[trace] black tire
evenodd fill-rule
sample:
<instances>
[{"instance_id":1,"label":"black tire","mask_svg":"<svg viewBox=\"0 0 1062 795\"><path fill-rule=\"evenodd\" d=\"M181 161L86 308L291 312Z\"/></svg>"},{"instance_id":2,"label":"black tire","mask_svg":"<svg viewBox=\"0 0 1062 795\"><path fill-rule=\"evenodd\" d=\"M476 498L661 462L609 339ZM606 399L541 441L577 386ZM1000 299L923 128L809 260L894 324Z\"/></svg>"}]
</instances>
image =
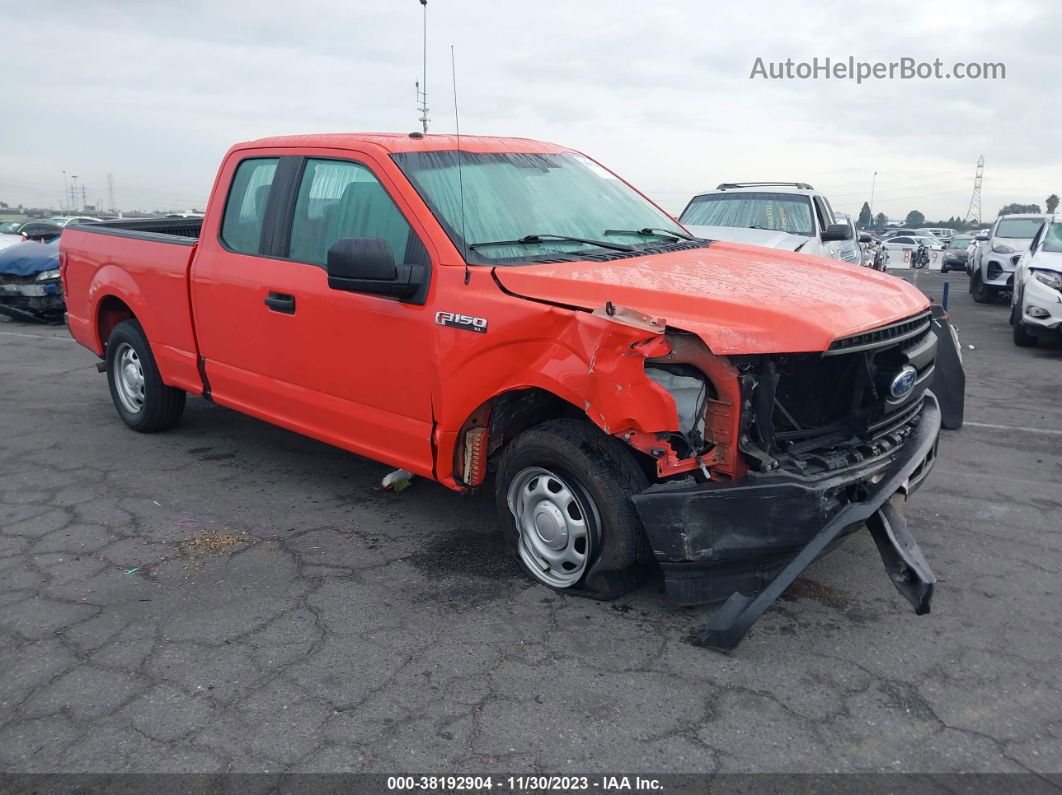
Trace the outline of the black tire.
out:
<instances>
[{"instance_id":1,"label":"black tire","mask_svg":"<svg viewBox=\"0 0 1062 795\"><path fill-rule=\"evenodd\" d=\"M982 304L989 304L994 303L996 296L995 290L984 285L980 270L976 270L971 279L969 291L973 298L974 302Z\"/></svg>"},{"instance_id":2,"label":"black tire","mask_svg":"<svg viewBox=\"0 0 1062 795\"><path fill-rule=\"evenodd\" d=\"M507 545L529 577L556 590L602 600L614 599L638 586L643 580L652 556L642 525L630 497L648 487L648 479L636 462L632 452L620 441L607 435L588 421L575 419L558 419L545 422L522 433L507 446L500 459L496 479L496 507ZM590 500L589 513L595 514L584 572L578 581L560 588L538 575L521 554L521 539L515 516L509 505L509 489L526 471L541 468L559 476L582 501Z\"/></svg>"},{"instance_id":3,"label":"black tire","mask_svg":"<svg viewBox=\"0 0 1062 795\"><path fill-rule=\"evenodd\" d=\"M1019 347L1034 347L1038 345L1038 338L1028 332L1021 321L1021 304L1016 304L1012 306L1011 318L1012 332L1012 338L1015 345Z\"/></svg>"},{"instance_id":4,"label":"black tire","mask_svg":"<svg viewBox=\"0 0 1062 795\"><path fill-rule=\"evenodd\" d=\"M166 430L176 425L182 417L187 394L182 390L165 385L161 378L149 344L139 323L135 320L125 320L116 325L108 339L105 358L108 383L113 403L121 419L133 430L144 433ZM121 379L117 372L121 358L130 348L142 373L142 385L139 399L143 402L135 412L124 403L119 393Z\"/></svg>"}]
</instances>

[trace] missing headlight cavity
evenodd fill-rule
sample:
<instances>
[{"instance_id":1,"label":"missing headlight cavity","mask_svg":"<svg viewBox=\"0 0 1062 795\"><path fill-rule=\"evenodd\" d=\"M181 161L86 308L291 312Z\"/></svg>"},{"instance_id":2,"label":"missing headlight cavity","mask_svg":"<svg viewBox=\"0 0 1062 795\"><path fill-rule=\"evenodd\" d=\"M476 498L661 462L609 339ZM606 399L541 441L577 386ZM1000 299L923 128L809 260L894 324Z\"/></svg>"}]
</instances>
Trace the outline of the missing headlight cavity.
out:
<instances>
[{"instance_id":1,"label":"missing headlight cavity","mask_svg":"<svg viewBox=\"0 0 1062 795\"><path fill-rule=\"evenodd\" d=\"M694 368L680 365L655 365L645 367L647 376L668 392L675 402L679 423L679 431L693 453L702 451L706 445L705 434L706 408L709 398L713 397L710 385Z\"/></svg>"}]
</instances>

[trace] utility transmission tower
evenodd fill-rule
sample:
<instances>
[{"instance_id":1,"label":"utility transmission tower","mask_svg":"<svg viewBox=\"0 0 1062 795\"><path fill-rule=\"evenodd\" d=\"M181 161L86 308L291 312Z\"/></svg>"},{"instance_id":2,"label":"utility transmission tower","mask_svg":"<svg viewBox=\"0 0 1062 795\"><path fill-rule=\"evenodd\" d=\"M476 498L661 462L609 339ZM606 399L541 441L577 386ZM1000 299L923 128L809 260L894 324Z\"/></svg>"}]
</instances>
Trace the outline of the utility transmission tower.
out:
<instances>
[{"instance_id":1,"label":"utility transmission tower","mask_svg":"<svg viewBox=\"0 0 1062 795\"><path fill-rule=\"evenodd\" d=\"M427 100L426 65L427 43L426 21L427 5L427 0L420 0L423 10L423 55L422 80L415 83L417 92L418 108L420 115L418 119L421 122L423 134L427 133L429 120Z\"/></svg>"},{"instance_id":2,"label":"utility transmission tower","mask_svg":"<svg viewBox=\"0 0 1062 795\"><path fill-rule=\"evenodd\" d=\"M111 213L116 212L116 206L114 194L114 185L113 174L109 173L107 175L107 184L109 208L108 208Z\"/></svg>"},{"instance_id":3,"label":"utility transmission tower","mask_svg":"<svg viewBox=\"0 0 1062 795\"><path fill-rule=\"evenodd\" d=\"M977 224L981 223L982 206L981 202L982 192L982 186L984 167L984 158L982 154L979 158L977 165L973 191L964 223L969 224L972 218L974 219Z\"/></svg>"}]
</instances>

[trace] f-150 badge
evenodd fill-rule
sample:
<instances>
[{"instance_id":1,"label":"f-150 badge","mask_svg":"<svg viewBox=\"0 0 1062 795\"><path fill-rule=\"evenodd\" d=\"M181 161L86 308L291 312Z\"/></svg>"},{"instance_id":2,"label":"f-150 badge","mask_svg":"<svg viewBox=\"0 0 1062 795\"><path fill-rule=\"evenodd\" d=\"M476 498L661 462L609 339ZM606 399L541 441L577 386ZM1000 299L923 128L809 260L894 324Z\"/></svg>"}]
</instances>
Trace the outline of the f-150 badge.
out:
<instances>
[{"instance_id":1,"label":"f-150 badge","mask_svg":"<svg viewBox=\"0 0 1062 795\"><path fill-rule=\"evenodd\" d=\"M478 333L486 333L488 325L487 319L478 317L443 311L439 311L435 317L436 323L443 326L447 326Z\"/></svg>"}]
</instances>

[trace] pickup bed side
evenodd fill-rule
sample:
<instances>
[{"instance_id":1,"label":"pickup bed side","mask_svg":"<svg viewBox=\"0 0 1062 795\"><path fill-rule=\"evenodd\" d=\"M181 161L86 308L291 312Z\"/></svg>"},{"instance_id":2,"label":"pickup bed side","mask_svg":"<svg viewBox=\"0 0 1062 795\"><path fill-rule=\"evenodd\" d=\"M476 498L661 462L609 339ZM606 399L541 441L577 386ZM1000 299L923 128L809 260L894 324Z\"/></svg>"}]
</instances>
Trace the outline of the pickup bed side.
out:
<instances>
[{"instance_id":1,"label":"pickup bed side","mask_svg":"<svg viewBox=\"0 0 1062 795\"><path fill-rule=\"evenodd\" d=\"M115 324L134 316L145 331L165 383L198 395L204 390L197 368L197 350L188 289L190 268L198 242L199 222L185 219L164 220L152 219L149 223L137 221L119 221L106 224L73 226L63 233L60 263L64 292L67 297L67 321L73 338L103 357L106 340Z\"/></svg>"}]
</instances>

